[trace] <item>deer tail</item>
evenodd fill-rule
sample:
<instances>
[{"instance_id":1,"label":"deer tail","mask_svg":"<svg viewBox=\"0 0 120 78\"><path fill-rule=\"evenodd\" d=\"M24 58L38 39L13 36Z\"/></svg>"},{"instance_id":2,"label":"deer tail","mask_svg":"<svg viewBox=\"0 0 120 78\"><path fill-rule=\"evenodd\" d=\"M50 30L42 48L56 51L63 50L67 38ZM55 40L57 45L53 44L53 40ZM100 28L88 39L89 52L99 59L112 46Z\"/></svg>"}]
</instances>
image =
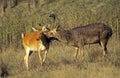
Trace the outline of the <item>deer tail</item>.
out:
<instances>
[{"instance_id":1,"label":"deer tail","mask_svg":"<svg viewBox=\"0 0 120 78\"><path fill-rule=\"evenodd\" d=\"M22 39L25 35L23 32L21 35Z\"/></svg>"}]
</instances>

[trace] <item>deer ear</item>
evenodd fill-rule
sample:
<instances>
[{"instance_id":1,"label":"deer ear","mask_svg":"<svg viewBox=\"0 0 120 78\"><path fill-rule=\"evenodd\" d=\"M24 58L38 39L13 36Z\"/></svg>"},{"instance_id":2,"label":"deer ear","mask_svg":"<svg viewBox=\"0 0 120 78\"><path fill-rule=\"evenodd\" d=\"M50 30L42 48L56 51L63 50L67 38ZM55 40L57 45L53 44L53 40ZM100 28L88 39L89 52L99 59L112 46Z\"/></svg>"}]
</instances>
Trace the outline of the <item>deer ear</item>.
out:
<instances>
[{"instance_id":1,"label":"deer ear","mask_svg":"<svg viewBox=\"0 0 120 78\"><path fill-rule=\"evenodd\" d=\"M33 31L39 31L33 27L32 28Z\"/></svg>"},{"instance_id":2,"label":"deer ear","mask_svg":"<svg viewBox=\"0 0 120 78\"><path fill-rule=\"evenodd\" d=\"M59 24L56 28L56 32L57 31L61 30L61 26Z\"/></svg>"}]
</instances>

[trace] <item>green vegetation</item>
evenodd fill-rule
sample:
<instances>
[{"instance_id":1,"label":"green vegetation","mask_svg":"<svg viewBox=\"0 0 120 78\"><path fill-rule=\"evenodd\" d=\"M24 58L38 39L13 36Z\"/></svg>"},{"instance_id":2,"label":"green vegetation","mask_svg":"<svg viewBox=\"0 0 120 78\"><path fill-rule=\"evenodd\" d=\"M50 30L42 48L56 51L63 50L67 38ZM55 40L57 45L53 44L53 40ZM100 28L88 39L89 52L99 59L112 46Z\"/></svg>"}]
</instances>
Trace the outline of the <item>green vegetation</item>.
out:
<instances>
[{"instance_id":1,"label":"green vegetation","mask_svg":"<svg viewBox=\"0 0 120 78\"><path fill-rule=\"evenodd\" d=\"M7 65L7 69L9 73L8 77L13 78L66 78L119 78L120 76L120 47L119 42L120 44L119 38L120 30L120 0L39 0L38 6L31 5L31 9L26 2L17 3L19 4L13 8L7 7L7 8L4 14L0 13L0 54L1 52L0 57L5 65ZM90 23L94 23L97 22L101 22L107 24L112 27L114 33L108 44L108 54L106 57L102 57L102 51L99 47L99 45L94 45L86 46L85 49L85 55L83 58L79 56L77 62L74 62L73 52L74 50L71 46L67 46L61 43L55 41L51 44L47 59L45 65L41 68L40 63L36 53L33 53L31 57L29 59L30 67L30 71L26 71L23 60L25 53L24 49L22 48L21 39L21 33L26 33L31 31L31 27L39 27L38 24L45 25L46 25L50 28L53 28L60 24L64 29L68 29L81 25L85 25ZM54 20L53 18L49 17L50 14L54 14L56 15L56 19Z\"/></svg>"}]
</instances>

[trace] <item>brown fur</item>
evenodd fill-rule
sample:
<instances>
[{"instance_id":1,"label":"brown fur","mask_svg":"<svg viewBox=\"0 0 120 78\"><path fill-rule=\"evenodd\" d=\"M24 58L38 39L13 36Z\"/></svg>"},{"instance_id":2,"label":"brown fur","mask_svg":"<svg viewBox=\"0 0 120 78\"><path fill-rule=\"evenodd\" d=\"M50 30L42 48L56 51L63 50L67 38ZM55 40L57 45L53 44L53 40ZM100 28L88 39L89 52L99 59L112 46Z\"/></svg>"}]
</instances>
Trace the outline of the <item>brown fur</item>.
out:
<instances>
[{"instance_id":1,"label":"brown fur","mask_svg":"<svg viewBox=\"0 0 120 78\"><path fill-rule=\"evenodd\" d=\"M52 42L50 41L55 39L51 37L49 38L43 33L47 31L48 30L44 27L40 28L42 29L37 29L37 30L34 28L33 27L34 32L26 33L27 34L22 34L22 40L23 46L25 49L26 53L24 57L25 64L27 68L27 71L29 69L28 64L28 58L34 50L35 53L36 52L38 52L38 54L40 61L40 62L42 66L46 58L48 51L50 42ZM42 58L42 54L41 51L44 51L44 55Z\"/></svg>"},{"instance_id":2,"label":"brown fur","mask_svg":"<svg viewBox=\"0 0 120 78\"><path fill-rule=\"evenodd\" d=\"M81 51L82 54L81 55L83 54L82 50L84 49L84 45L91 44L99 43L101 46L103 50L103 54L104 56L107 52L107 43L112 34L112 29L108 26L102 23L96 23L92 24L88 24L90 25L76 27L70 30L58 30L58 28L54 29L49 32L49 36L57 38L58 40L67 44L70 45L74 46L77 51L75 52L75 56L76 58L79 50L80 47Z\"/></svg>"}]
</instances>

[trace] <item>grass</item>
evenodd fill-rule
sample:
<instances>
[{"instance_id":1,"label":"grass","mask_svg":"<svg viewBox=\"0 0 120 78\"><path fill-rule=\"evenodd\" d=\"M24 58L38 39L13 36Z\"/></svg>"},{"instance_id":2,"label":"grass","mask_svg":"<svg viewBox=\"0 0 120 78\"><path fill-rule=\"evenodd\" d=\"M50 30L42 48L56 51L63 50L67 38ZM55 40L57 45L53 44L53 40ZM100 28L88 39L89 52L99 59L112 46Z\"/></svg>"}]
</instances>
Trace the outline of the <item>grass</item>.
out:
<instances>
[{"instance_id":1,"label":"grass","mask_svg":"<svg viewBox=\"0 0 120 78\"><path fill-rule=\"evenodd\" d=\"M109 48L108 49L109 52L107 56L106 57L102 57L102 51L99 45L94 45L86 46L85 49L85 56L82 58L79 53L76 63L74 60L73 53L74 50L73 47L64 45L64 44L54 41L51 45L46 61L43 67L40 66L40 62L37 53L34 53L30 56L29 61L30 69L31 70L27 71L24 65L23 56L24 58L25 53L24 49L17 49L19 50L9 49L9 48L2 52L0 56L3 61L6 66L7 64L7 69L9 73L9 74L8 78L41 78L39 77L44 78L119 78L120 76L120 56L119 58L120 52L119 54L120 49L119 46L118 41L115 41L114 35L109 42L108 45Z\"/></svg>"},{"instance_id":2,"label":"grass","mask_svg":"<svg viewBox=\"0 0 120 78\"><path fill-rule=\"evenodd\" d=\"M119 78L120 76L120 46L119 42L120 43L119 39L116 39L116 37L119 38L120 20L120 9L119 0L92 0L94 1L86 0L42 0L42 2L35 9L34 5L29 11L26 1L25 3L19 3L17 7L12 8L8 7L6 10L5 14L0 16L0 68L5 65L7 70L9 74L8 78L61 78ZM52 28L56 27L59 23L61 25L63 29L68 29L81 25L85 25L90 23L94 23L95 22L99 22L104 23L108 25L112 28L114 34L110 40L108 44L108 54L106 57L102 57L102 51L99 45L89 45L85 47L85 52L84 50L85 55L84 57L80 57L80 52L79 54L76 62L75 63L73 55L74 51L74 48L70 46L67 46L61 43L57 42L56 41L51 44L49 52L44 66L42 67L40 66L40 62L37 53L34 53L30 56L29 61L30 70L28 71L27 72L24 63L23 58L25 54L25 50L22 48L21 39L21 33L26 33L31 31L31 27L39 27L38 24L47 25L47 27ZM51 18L48 16L52 13L56 15L56 19L55 21ZM0 73L2 72L0 69Z\"/></svg>"}]
</instances>

